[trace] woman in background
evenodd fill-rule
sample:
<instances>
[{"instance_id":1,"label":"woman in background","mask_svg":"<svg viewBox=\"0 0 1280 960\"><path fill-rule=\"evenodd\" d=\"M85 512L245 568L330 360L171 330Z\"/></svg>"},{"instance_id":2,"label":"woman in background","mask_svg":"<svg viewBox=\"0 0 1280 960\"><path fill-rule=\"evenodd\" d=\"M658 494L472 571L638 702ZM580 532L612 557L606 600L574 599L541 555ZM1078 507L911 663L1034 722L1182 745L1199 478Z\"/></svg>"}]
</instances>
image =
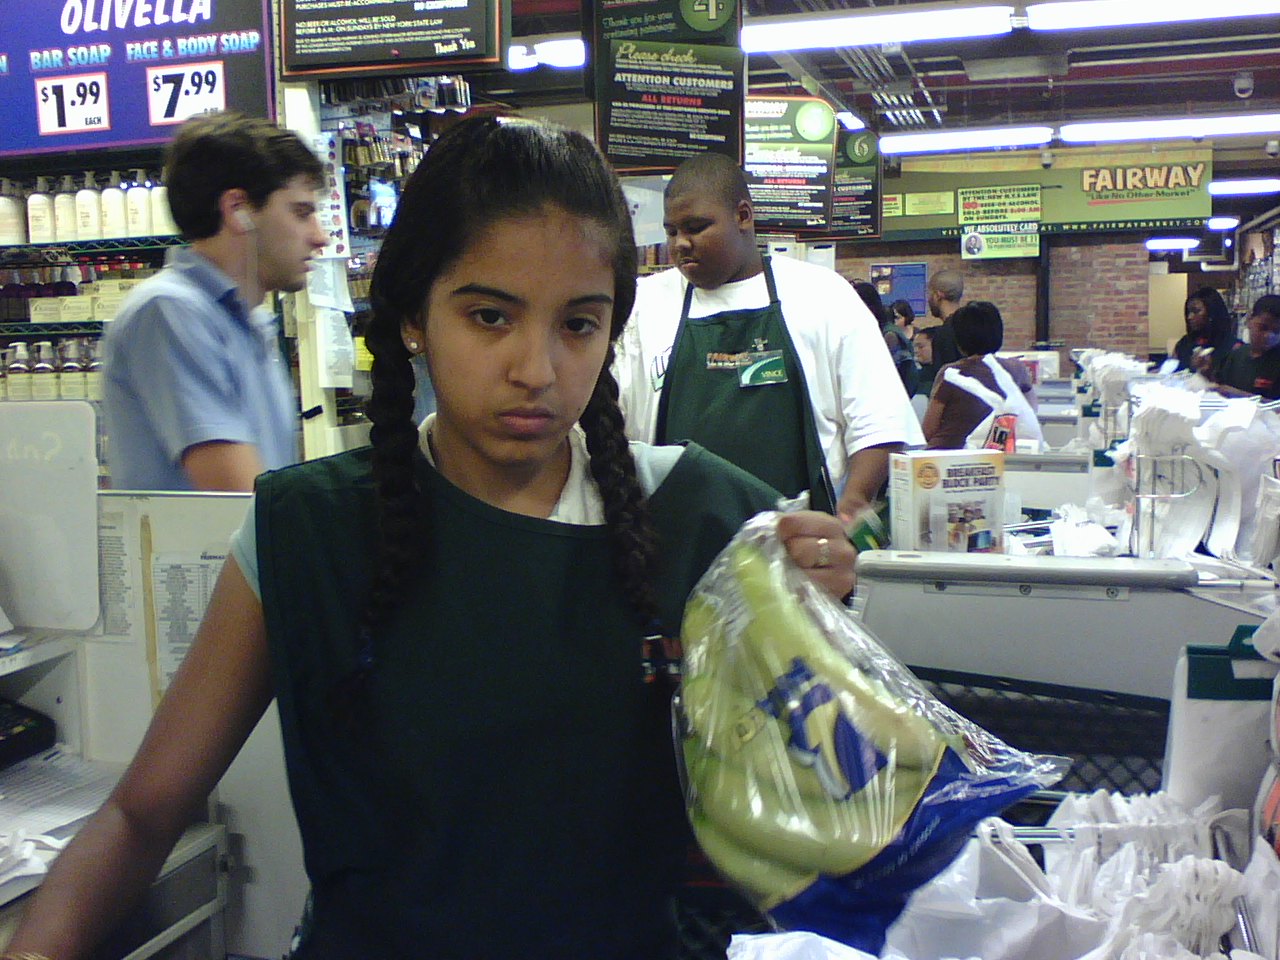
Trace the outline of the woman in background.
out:
<instances>
[{"instance_id":1,"label":"woman in background","mask_svg":"<svg viewBox=\"0 0 1280 960\"><path fill-rule=\"evenodd\" d=\"M912 396L918 391L920 368L916 361L910 337L891 317L874 285L864 280L855 280L852 284L880 326L885 342L908 396Z\"/></svg>"},{"instance_id":2,"label":"woman in background","mask_svg":"<svg viewBox=\"0 0 1280 960\"><path fill-rule=\"evenodd\" d=\"M914 340L916 332L914 310L908 300L899 299L894 301L890 306L891 317L895 323L907 336L909 340Z\"/></svg>"},{"instance_id":3,"label":"woman in background","mask_svg":"<svg viewBox=\"0 0 1280 960\"><path fill-rule=\"evenodd\" d=\"M991 408L984 400L945 380L945 371L952 368L978 381L989 390L1001 393L994 375L984 361L984 357L1001 349L1003 338L1003 318L995 305L984 301L971 301L953 313L950 319L963 358L939 370L934 382L934 389L921 426L929 449L964 449L969 434L991 413ZM995 358L1008 372L1033 409L1038 405L1027 368L1018 360Z\"/></svg>"},{"instance_id":4,"label":"woman in background","mask_svg":"<svg viewBox=\"0 0 1280 960\"><path fill-rule=\"evenodd\" d=\"M1212 380L1216 380L1227 357L1239 343L1235 321L1218 291L1209 287L1201 287L1186 300L1184 308L1186 332L1177 342L1174 349L1178 370L1195 370L1203 372Z\"/></svg>"}]
</instances>

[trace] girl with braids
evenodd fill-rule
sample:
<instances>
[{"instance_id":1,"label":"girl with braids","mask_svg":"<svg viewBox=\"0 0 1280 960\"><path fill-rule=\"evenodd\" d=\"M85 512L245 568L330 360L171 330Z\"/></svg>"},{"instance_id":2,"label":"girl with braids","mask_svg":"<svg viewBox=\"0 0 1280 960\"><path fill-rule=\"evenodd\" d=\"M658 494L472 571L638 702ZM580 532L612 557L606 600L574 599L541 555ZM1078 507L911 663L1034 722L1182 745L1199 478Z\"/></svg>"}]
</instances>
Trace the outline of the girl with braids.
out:
<instances>
[{"instance_id":1,"label":"girl with braids","mask_svg":"<svg viewBox=\"0 0 1280 960\"><path fill-rule=\"evenodd\" d=\"M374 276L372 446L260 477L251 516L238 535L191 653L174 680L133 763L107 804L59 858L11 947L64 960L84 955L145 885L272 698L278 701L290 784L312 887L311 908L294 956L300 960L664 958L675 954L671 902L688 834L676 776L658 635L675 637L684 601L699 576L745 518L774 504L775 491L697 447L654 448L626 443L609 362L634 298L636 253L626 206L616 179L592 144L577 133L527 124L468 119L437 141L406 187ZM786 516L778 530L791 556L835 596L851 589L853 552L834 517L806 512ZM439 407L418 429L414 426L412 354L425 354Z\"/></svg>"}]
</instances>

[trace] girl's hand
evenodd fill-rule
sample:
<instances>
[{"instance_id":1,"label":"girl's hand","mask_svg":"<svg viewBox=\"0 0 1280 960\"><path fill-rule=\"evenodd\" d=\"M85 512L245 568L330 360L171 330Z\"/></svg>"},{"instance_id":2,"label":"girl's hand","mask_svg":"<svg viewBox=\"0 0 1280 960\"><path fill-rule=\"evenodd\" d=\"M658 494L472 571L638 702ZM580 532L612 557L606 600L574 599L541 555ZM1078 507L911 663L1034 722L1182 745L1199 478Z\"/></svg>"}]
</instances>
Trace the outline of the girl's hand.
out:
<instances>
[{"instance_id":1,"label":"girl's hand","mask_svg":"<svg viewBox=\"0 0 1280 960\"><path fill-rule=\"evenodd\" d=\"M849 541L839 520L832 515L814 511L800 511L781 515L778 522L778 533L789 556L815 583L837 600L842 600L850 594L855 584L854 564L857 552Z\"/></svg>"}]
</instances>

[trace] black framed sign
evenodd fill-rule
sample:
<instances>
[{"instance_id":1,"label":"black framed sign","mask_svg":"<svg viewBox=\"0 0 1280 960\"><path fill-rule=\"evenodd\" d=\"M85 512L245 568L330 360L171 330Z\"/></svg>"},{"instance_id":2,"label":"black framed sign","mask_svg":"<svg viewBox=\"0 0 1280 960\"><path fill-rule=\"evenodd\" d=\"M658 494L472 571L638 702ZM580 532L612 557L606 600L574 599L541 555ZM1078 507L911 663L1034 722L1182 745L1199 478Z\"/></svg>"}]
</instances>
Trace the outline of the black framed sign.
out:
<instances>
[{"instance_id":1,"label":"black framed sign","mask_svg":"<svg viewBox=\"0 0 1280 960\"><path fill-rule=\"evenodd\" d=\"M374 0L357 5L348 0L280 0L282 74L285 78L318 77L329 79L393 72L459 72L466 68L504 66L510 31L510 0Z\"/></svg>"}]
</instances>

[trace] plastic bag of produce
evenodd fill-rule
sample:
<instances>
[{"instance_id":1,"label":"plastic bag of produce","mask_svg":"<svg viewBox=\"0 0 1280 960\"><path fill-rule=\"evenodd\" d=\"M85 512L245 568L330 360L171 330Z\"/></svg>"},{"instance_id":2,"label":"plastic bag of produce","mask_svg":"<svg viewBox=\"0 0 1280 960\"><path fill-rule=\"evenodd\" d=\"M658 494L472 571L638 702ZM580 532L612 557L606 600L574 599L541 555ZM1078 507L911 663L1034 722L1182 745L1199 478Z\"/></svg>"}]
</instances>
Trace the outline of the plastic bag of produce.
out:
<instances>
[{"instance_id":1,"label":"plastic bag of produce","mask_svg":"<svg viewBox=\"0 0 1280 960\"><path fill-rule=\"evenodd\" d=\"M1067 771L1067 760L1019 752L941 704L841 606L823 593L790 561L776 533L777 513L767 512L750 520L711 566L690 597L683 620L684 675L674 706L688 812L698 842L712 863L781 929L809 930L875 954L912 891L953 861L978 823L1030 793L1055 783Z\"/></svg>"}]
</instances>

